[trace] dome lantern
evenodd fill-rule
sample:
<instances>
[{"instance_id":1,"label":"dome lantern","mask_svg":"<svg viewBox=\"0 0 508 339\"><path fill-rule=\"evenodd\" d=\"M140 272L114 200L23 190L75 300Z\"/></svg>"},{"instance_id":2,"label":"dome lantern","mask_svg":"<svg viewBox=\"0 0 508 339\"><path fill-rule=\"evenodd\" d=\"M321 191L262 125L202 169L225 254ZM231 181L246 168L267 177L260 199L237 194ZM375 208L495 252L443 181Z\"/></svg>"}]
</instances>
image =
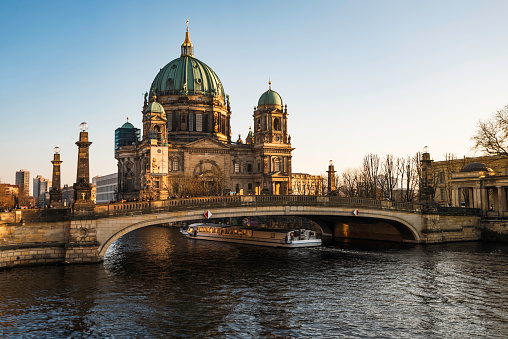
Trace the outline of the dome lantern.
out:
<instances>
[{"instance_id":1,"label":"dome lantern","mask_svg":"<svg viewBox=\"0 0 508 339\"><path fill-rule=\"evenodd\" d=\"M187 18L187 26L185 40L184 42L181 46L181 57L189 56L192 57L194 56L193 51L193 46L191 42L190 43L189 32L188 24L189 20Z\"/></svg>"}]
</instances>

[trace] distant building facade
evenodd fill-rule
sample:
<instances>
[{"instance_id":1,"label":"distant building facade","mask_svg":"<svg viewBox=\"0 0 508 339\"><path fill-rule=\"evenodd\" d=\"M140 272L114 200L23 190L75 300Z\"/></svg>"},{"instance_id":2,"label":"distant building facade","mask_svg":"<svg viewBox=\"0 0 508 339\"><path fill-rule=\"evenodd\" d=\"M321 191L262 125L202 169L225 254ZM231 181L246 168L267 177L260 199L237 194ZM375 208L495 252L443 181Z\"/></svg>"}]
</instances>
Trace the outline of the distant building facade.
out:
<instances>
[{"instance_id":1,"label":"distant building facade","mask_svg":"<svg viewBox=\"0 0 508 339\"><path fill-rule=\"evenodd\" d=\"M291 177L292 183L293 194L296 195L319 195L317 196L323 195L324 186L323 179L322 175L312 175L304 173L292 173Z\"/></svg>"},{"instance_id":2,"label":"distant building facade","mask_svg":"<svg viewBox=\"0 0 508 339\"><path fill-rule=\"evenodd\" d=\"M22 169L16 172L15 183L19 188L19 194L23 194L30 195L30 172Z\"/></svg>"},{"instance_id":3,"label":"distant building facade","mask_svg":"<svg viewBox=\"0 0 508 339\"><path fill-rule=\"evenodd\" d=\"M41 175L37 175L33 180L33 197L38 207L43 208L46 206L49 201L50 200L47 201L45 193L48 192L51 185L51 182L47 179L43 178Z\"/></svg>"},{"instance_id":4,"label":"distant building facade","mask_svg":"<svg viewBox=\"0 0 508 339\"><path fill-rule=\"evenodd\" d=\"M64 207L69 207L73 204L75 200L74 195L74 190L72 186L68 186L66 183L62 189L62 202Z\"/></svg>"},{"instance_id":5,"label":"distant building facade","mask_svg":"<svg viewBox=\"0 0 508 339\"><path fill-rule=\"evenodd\" d=\"M434 161L432 164L432 173L433 177L430 183L434 190L434 201L441 205L453 204L453 196L452 177L454 173L459 173L464 166L475 162L484 164L493 171L488 173L495 173L496 176L504 175L508 175L508 157L496 156L483 156L479 157L472 157L454 158L442 161Z\"/></svg>"},{"instance_id":6,"label":"distant building facade","mask_svg":"<svg viewBox=\"0 0 508 339\"><path fill-rule=\"evenodd\" d=\"M107 175L101 176L97 176L92 178L92 184L96 186L96 203L108 203L116 200L116 196L118 184L118 173L115 173Z\"/></svg>"}]
</instances>

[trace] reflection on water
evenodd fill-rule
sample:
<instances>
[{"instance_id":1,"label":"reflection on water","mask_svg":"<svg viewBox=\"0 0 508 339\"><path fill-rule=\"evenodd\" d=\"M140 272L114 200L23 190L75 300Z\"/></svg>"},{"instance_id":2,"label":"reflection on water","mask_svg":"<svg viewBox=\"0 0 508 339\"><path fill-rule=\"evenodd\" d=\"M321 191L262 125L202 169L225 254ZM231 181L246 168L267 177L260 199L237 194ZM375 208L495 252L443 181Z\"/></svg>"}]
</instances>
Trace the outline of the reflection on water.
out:
<instances>
[{"instance_id":1,"label":"reflection on water","mask_svg":"<svg viewBox=\"0 0 508 339\"><path fill-rule=\"evenodd\" d=\"M425 338L460 337L503 337L508 331L508 244L467 243L421 246L369 242L340 244L319 248L287 250L184 239L176 229L151 227L128 234L110 248L103 264L22 268L4 271L0 275L0 336L26 338L109 337L162 338L178 336L186 338L203 337L369 337Z\"/></svg>"}]
</instances>

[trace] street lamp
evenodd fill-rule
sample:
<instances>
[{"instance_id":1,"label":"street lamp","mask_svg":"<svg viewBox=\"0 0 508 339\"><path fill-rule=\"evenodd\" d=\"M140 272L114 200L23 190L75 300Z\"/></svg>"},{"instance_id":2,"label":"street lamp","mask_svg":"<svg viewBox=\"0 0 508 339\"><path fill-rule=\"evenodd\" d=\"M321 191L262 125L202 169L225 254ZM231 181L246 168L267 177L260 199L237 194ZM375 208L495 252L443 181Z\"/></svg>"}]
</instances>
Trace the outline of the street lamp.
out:
<instances>
[{"instance_id":1,"label":"street lamp","mask_svg":"<svg viewBox=\"0 0 508 339\"><path fill-rule=\"evenodd\" d=\"M82 122L79 126L80 130L83 132L87 131L88 127L88 124L86 122Z\"/></svg>"}]
</instances>

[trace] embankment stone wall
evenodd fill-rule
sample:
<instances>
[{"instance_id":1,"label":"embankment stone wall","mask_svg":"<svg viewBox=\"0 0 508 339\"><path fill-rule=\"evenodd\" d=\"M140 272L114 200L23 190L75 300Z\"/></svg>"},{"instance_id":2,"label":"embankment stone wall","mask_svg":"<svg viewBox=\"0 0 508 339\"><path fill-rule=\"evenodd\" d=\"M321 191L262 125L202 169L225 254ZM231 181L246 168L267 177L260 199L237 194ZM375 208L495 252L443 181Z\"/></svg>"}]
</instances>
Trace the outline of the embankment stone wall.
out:
<instances>
[{"instance_id":1,"label":"embankment stone wall","mask_svg":"<svg viewBox=\"0 0 508 339\"><path fill-rule=\"evenodd\" d=\"M497 241L508 242L508 220L481 220L481 239L487 241Z\"/></svg>"}]
</instances>

